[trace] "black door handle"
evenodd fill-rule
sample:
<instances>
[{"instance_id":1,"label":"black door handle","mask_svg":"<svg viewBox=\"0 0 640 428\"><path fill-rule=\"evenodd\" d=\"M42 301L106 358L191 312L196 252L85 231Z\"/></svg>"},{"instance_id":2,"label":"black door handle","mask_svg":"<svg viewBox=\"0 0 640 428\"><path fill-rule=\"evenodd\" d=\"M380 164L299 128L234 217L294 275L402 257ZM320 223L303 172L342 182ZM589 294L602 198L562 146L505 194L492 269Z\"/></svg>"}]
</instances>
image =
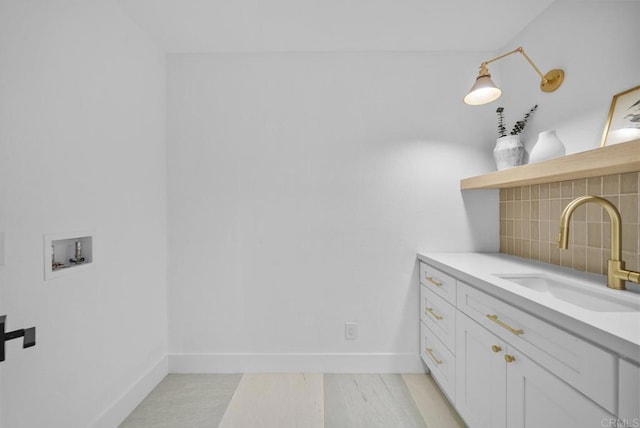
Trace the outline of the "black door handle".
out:
<instances>
[{"instance_id":1,"label":"black door handle","mask_svg":"<svg viewBox=\"0 0 640 428\"><path fill-rule=\"evenodd\" d=\"M2 315L0 318L0 362L5 361L5 342L18 338L23 337L23 348L27 348L35 346L36 342L36 328L34 327L29 328L25 329L20 329L9 332L5 332L6 315Z\"/></svg>"}]
</instances>

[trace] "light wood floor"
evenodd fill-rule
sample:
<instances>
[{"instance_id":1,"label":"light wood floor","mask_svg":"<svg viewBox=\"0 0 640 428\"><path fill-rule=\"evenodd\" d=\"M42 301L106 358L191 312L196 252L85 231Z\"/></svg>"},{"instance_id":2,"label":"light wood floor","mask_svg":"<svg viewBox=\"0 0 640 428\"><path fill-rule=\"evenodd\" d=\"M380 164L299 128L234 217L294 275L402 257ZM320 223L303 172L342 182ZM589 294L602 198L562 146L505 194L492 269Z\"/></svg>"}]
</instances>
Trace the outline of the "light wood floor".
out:
<instances>
[{"instance_id":1,"label":"light wood floor","mask_svg":"<svg viewBox=\"0 0 640 428\"><path fill-rule=\"evenodd\" d=\"M459 428L465 426L429 375L417 374L259 374L229 375L225 374L169 374L119 427L124 428L299 428Z\"/></svg>"}]
</instances>

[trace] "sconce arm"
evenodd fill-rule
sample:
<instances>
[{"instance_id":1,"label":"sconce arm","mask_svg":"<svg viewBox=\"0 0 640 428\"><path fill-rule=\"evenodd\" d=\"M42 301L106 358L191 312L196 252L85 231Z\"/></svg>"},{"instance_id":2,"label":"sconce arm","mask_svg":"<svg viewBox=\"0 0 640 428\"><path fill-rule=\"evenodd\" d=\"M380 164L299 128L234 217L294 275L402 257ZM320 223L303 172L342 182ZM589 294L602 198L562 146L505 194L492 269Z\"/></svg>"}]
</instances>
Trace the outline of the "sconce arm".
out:
<instances>
[{"instance_id":1,"label":"sconce arm","mask_svg":"<svg viewBox=\"0 0 640 428\"><path fill-rule=\"evenodd\" d=\"M498 56L482 63L481 68L483 65L486 69L487 64L497 61L503 58L511 55L515 53L519 53L523 55L523 56L541 78L542 82L546 83L548 79L546 78L535 64L528 55L527 55L522 47L518 47L518 48Z\"/></svg>"}]
</instances>

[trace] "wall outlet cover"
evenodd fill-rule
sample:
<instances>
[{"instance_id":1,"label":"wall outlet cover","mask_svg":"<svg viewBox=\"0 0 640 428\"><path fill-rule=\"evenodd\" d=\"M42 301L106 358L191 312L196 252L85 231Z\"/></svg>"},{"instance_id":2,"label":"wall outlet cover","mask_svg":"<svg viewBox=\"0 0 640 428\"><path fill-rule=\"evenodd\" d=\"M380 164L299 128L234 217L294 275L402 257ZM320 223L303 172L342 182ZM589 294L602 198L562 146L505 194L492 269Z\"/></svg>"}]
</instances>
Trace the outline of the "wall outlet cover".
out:
<instances>
[{"instance_id":1,"label":"wall outlet cover","mask_svg":"<svg viewBox=\"0 0 640 428\"><path fill-rule=\"evenodd\" d=\"M356 340L358 336L357 323L353 322L346 322L345 325L345 339L348 340Z\"/></svg>"}]
</instances>

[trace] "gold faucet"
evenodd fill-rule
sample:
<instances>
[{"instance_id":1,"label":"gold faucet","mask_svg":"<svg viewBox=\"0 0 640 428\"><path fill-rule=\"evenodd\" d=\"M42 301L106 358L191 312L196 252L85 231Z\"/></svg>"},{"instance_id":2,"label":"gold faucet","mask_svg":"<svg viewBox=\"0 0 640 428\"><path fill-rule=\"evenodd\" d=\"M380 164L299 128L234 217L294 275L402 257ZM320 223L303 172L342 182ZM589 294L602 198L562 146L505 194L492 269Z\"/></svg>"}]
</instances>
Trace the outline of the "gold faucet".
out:
<instances>
[{"instance_id":1,"label":"gold faucet","mask_svg":"<svg viewBox=\"0 0 640 428\"><path fill-rule=\"evenodd\" d=\"M568 249L569 229L569 222L572 215L576 208L584 204L591 202L601 205L607 212L610 218L611 228L611 257L608 261L607 286L614 289L625 290L625 281L631 281L636 283L640 283L640 272L630 271L625 269L625 263L621 258L621 218L620 214L614 205L606 199L595 196L583 196L575 199L566 206L561 215L560 222L560 228L558 238L558 245L560 249Z\"/></svg>"}]
</instances>

